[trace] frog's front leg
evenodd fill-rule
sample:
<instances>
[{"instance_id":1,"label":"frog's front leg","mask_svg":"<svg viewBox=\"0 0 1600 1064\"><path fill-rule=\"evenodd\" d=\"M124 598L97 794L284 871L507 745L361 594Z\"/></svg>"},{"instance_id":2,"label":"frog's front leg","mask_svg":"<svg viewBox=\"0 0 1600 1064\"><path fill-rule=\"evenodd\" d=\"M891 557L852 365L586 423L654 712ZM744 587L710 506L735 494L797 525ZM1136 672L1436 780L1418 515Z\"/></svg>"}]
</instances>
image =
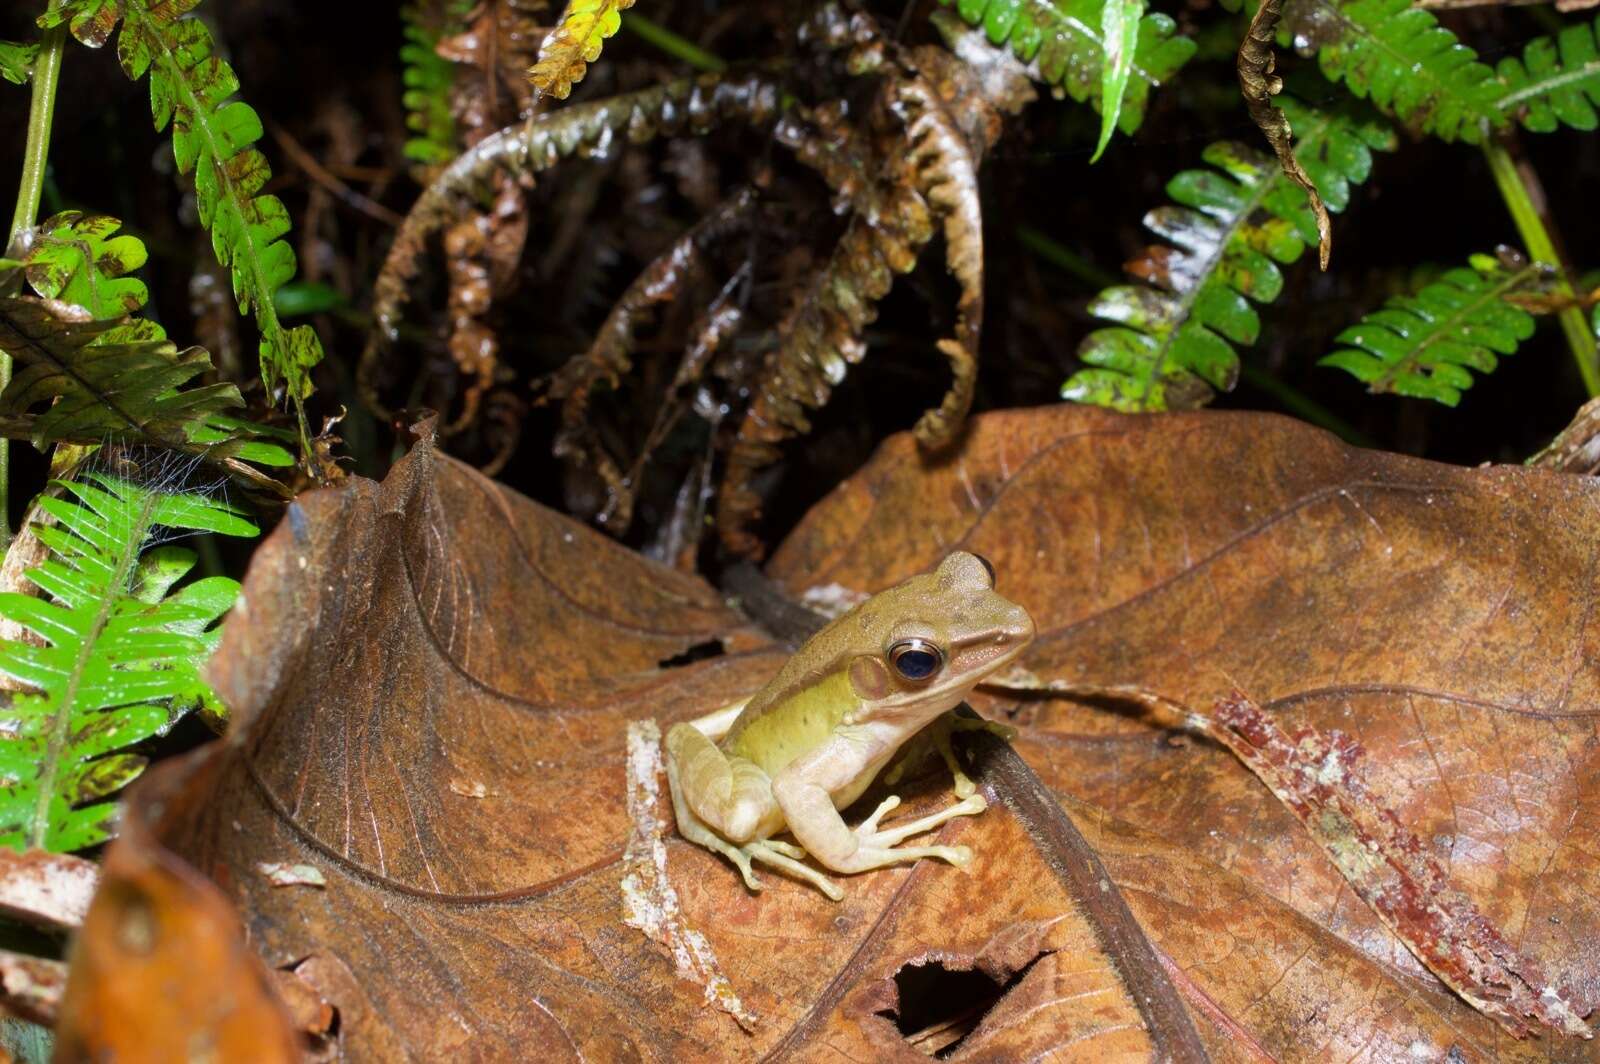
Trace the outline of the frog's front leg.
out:
<instances>
[{"instance_id":1,"label":"frog's front leg","mask_svg":"<svg viewBox=\"0 0 1600 1064\"><path fill-rule=\"evenodd\" d=\"M750 890L762 889L752 871L752 860L759 860L812 883L836 901L843 896L837 885L802 862L804 849L756 835L776 817L777 809L768 775L758 766L744 758L730 758L700 730L700 721L675 725L666 738L666 768L679 833L689 841L723 855L737 866Z\"/></svg>"},{"instance_id":2,"label":"frog's front leg","mask_svg":"<svg viewBox=\"0 0 1600 1064\"><path fill-rule=\"evenodd\" d=\"M917 769L933 752L938 754L951 774L953 790L957 798L966 799L976 792L976 785L961 767L952 744L951 736L958 732L988 731L1007 742L1015 741L1018 733L1015 727L986 719L965 717L948 710L927 726L902 748L900 754L884 773L882 780L888 786L894 786Z\"/></svg>"},{"instance_id":3,"label":"frog's front leg","mask_svg":"<svg viewBox=\"0 0 1600 1064\"><path fill-rule=\"evenodd\" d=\"M842 731L821 746L787 766L772 782L772 790L791 832L807 852L832 871L854 873L898 863L909 863L925 857L941 859L959 866L971 860L971 850L964 846L898 846L905 838L931 830L954 817L980 814L988 806L982 795L976 793L936 813L880 830L880 819L900 804L897 796L886 799L861 825L851 830L835 808L831 795L844 789L862 773L872 771L883 745L868 733Z\"/></svg>"}]
</instances>

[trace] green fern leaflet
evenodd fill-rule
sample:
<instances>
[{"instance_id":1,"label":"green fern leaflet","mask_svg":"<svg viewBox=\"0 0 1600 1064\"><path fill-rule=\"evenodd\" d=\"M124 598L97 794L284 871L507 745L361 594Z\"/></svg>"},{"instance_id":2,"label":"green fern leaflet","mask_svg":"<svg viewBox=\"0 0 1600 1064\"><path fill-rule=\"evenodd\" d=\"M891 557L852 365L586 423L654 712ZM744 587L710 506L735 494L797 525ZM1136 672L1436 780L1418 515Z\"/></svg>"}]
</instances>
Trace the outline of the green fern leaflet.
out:
<instances>
[{"instance_id":1,"label":"green fern leaflet","mask_svg":"<svg viewBox=\"0 0 1600 1064\"><path fill-rule=\"evenodd\" d=\"M37 43L22 43L6 41L0 41L0 78L18 85L24 84L31 78L33 65L37 57L38 47Z\"/></svg>"},{"instance_id":2,"label":"green fern leaflet","mask_svg":"<svg viewBox=\"0 0 1600 1064\"><path fill-rule=\"evenodd\" d=\"M1506 57L1493 70L1428 12L1405 0L1302 0L1290 6L1279 34L1282 45L1292 40L1315 45L1322 72L1332 80L1342 80L1359 96L1369 97L1377 107L1418 132L1479 144L1487 133L1517 121L1533 132L1553 132L1563 124L1582 130L1597 129L1600 100L1600 23L1570 26L1529 43L1521 57Z\"/></svg>"},{"instance_id":3,"label":"green fern leaflet","mask_svg":"<svg viewBox=\"0 0 1600 1064\"><path fill-rule=\"evenodd\" d=\"M43 27L66 23L75 37L92 48L104 45L119 23L118 58L127 76L135 81L150 73L152 115L158 132L171 124L175 159L180 173L194 173L197 206L202 224L210 230L218 261L231 269L234 292L242 313L253 309L261 335L261 375L271 395L283 384L297 410L311 391L310 370L324 355L312 327L285 328L277 317L272 294L295 274L295 255L284 238L290 229L288 212L278 197L259 193L271 175L266 159L254 146L264 132L258 114L247 104L233 98L240 86L232 67L216 54L208 28L195 18L183 18L200 0L71 0L38 20Z\"/></svg>"},{"instance_id":4,"label":"green fern leaflet","mask_svg":"<svg viewBox=\"0 0 1600 1064\"><path fill-rule=\"evenodd\" d=\"M127 275L144 264L148 256L139 238L126 234L116 235L122 222L108 216L66 211L49 218L35 230L32 242L22 261L26 280L39 295L84 307L95 320L113 319L140 311L149 297L143 281ZM153 339L165 336L158 326L149 323Z\"/></svg>"},{"instance_id":5,"label":"green fern leaflet","mask_svg":"<svg viewBox=\"0 0 1600 1064\"><path fill-rule=\"evenodd\" d=\"M1074 374L1062 387L1062 398L1131 412L1193 408L1210 400L1214 390L1231 391L1240 368L1233 344L1254 344L1261 326L1250 301L1269 303L1280 294L1284 280L1277 264L1294 262L1317 239L1316 222L1304 191L1285 175L1272 156L1232 141L1211 144L1201 156L1216 169L1181 171L1166 188L1180 206L1162 206L1146 215L1145 226L1174 245L1152 247L1128 269L1151 284L1116 286L1103 290L1088 308L1097 316L1119 324L1092 332L1081 344L1077 356L1090 367ZM1371 169L1371 150L1392 150L1396 137L1384 122L1350 109L1318 113L1288 98L1278 99L1299 135L1295 151L1332 212L1342 211L1349 204L1351 184L1366 181Z\"/></svg>"},{"instance_id":6,"label":"green fern leaflet","mask_svg":"<svg viewBox=\"0 0 1600 1064\"><path fill-rule=\"evenodd\" d=\"M1600 48L1596 48L1600 27L1599 18L1595 23L1567 26L1553 37L1537 38L1525 48L1522 58L1508 57L1500 62L1495 71L1504 88L1498 104L1503 111L1516 117L1532 132L1553 132L1563 124L1586 132L1598 128L1596 105L1600 105Z\"/></svg>"},{"instance_id":7,"label":"green fern leaflet","mask_svg":"<svg viewBox=\"0 0 1600 1064\"><path fill-rule=\"evenodd\" d=\"M1320 359L1318 364L1342 368L1367 384L1371 393L1390 393L1433 400L1454 407L1473 382L1469 369L1485 375L1497 368L1497 355L1510 355L1534 333L1535 321L1529 312L1506 301L1509 295L1533 295L1550 271L1540 264L1507 267L1489 255L1478 255L1471 258L1471 268L1455 268L1414 295L1398 295L1335 338L1344 347Z\"/></svg>"},{"instance_id":8,"label":"green fern leaflet","mask_svg":"<svg viewBox=\"0 0 1600 1064\"><path fill-rule=\"evenodd\" d=\"M1008 46L1036 78L1079 102L1089 101L1100 111L1107 48L1102 27L1104 0L940 0L945 4L955 3L958 13L969 25L982 27L991 43ZM1116 124L1126 135L1136 131L1143 119L1151 89L1169 80L1197 49L1194 40L1175 35L1176 23L1167 15L1152 11L1139 20L1131 67Z\"/></svg>"},{"instance_id":9,"label":"green fern leaflet","mask_svg":"<svg viewBox=\"0 0 1600 1064\"><path fill-rule=\"evenodd\" d=\"M0 593L0 615L21 625L45 643L0 642L0 672L32 688L0 712L0 843L16 848L39 847L59 852L85 848L110 838L116 805L110 798L143 770L146 759L128 748L165 733L187 711L212 696L197 674L221 637L217 623L235 599L239 584L222 576L200 579L173 593L170 588L195 563L192 552L170 547L139 554L158 527L252 537L260 531L228 504L193 494L169 494L101 473L58 485L70 498L41 497L40 505L58 524L35 528L52 556L25 576L50 596L49 601L17 593Z\"/></svg>"},{"instance_id":10,"label":"green fern leaflet","mask_svg":"<svg viewBox=\"0 0 1600 1064\"><path fill-rule=\"evenodd\" d=\"M407 112L406 125L415 135L406 141L403 151L407 159L425 166L436 166L449 162L458 152L454 115L451 109L450 93L455 77L455 65L437 54L436 45L446 33L425 23L423 10L416 4L402 8L404 44L401 49L404 91L402 101Z\"/></svg>"}]
</instances>

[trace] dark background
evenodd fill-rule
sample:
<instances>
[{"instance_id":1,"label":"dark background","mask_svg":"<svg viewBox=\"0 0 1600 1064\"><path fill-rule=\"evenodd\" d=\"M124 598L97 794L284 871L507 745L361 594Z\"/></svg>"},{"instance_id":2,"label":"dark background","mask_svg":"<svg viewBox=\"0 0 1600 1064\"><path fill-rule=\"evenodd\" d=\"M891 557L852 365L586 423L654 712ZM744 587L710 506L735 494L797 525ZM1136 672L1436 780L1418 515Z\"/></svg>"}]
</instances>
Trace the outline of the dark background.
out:
<instances>
[{"instance_id":1,"label":"dark background","mask_svg":"<svg viewBox=\"0 0 1600 1064\"><path fill-rule=\"evenodd\" d=\"M1366 393L1353 377L1314 365L1341 329L1431 268L1462 266L1469 254L1518 240L1479 149L1403 136L1399 151L1377 155L1374 174L1336 221L1332 273L1320 275L1312 252L1285 270L1285 294L1261 310L1264 337L1241 358L1323 404L1375 446L1454 463L1519 462L1550 440L1586 397L1554 319L1542 319L1538 334L1466 393L1459 408ZM1043 98L1013 123L984 168L988 272L984 356L977 410L1051 403L1076 364L1072 352L1096 323L1083 310L1098 285L1042 261L1017 242L1018 225L1041 231L1122 282L1120 264L1154 238L1139 225L1144 212L1167 201L1162 186L1218 138L1262 144L1239 102L1229 53L1241 23L1219 8L1158 3L1203 45L1172 85L1157 91L1138 137L1116 139L1098 164L1088 165L1099 119L1087 106ZM311 406L316 418L348 409L340 431L355 470L378 475L396 451L396 433L364 412L351 384L372 284L393 230L339 203L305 227L311 181L273 138L277 127L319 159L336 138L356 139L368 179L350 184L401 214L419 192L403 161L399 8L385 5L239 0L200 6L269 132L261 143L295 224L302 273L341 292L348 306L315 318L328 353ZM495 310L516 393L582 350L617 294L653 254L698 216L662 170L669 148L656 144L629 161L563 164L532 195L532 225L517 288ZM70 41L57 110L44 212L73 208L114 214L149 246L150 313L183 345L209 336L191 311L190 280L209 252L185 186L173 173L170 139L151 128L147 85L127 82L109 46L96 54ZM763 530L770 543L885 436L908 428L943 393L949 375L931 342L953 318L953 291L935 247L914 275L898 283L869 334L875 347L763 483L773 492ZM812 238L820 256L835 225L819 183L754 134L713 134L701 156L726 188L769 159L783 210L766 247ZM1595 137L1565 130L1518 140L1544 182L1560 241L1582 271L1600 223L1592 209ZM728 57L774 56L794 15L785 4L651 3L640 12ZM444 290L438 269L417 284L408 337L389 357L389 399L449 399L449 361L439 341ZM545 502L583 506L588 496L550 455L554 414L536 406L523 418L521 439L500 478ZM1508 8L1449 14L1442 19L1490 63L1564 23L1549 10ZM649 83L682 68L624 29L573 95L577 100ZM675 364L676 353L644 341L621 393L596 400L596 415L624 424L652 403L650 385ZM645 491L630 542L647 542L683 474L676 450L697 447L692 426L668 443ZM600 181L580 260L541 263L574 184ZM0 181L12 182L20 169L29 91L0 83ZM1280 62L1309 103L1344 98L1348 91L1317 76L1314 62L1282 54ZM20 444L11 515L14 525L43 474L42 458ZM235 354L214 351L225 371L249 382L255 368L254 326L244 323ZM1243 381L1216 408L1282 410L1274 397ZM32 4L12 4L0 17L0 37L25 39ZM495 441L467 432L449 445L469 461L487 461ZM906 40L930 39L925 19L912 15ZM779 310L787 293L769 279L762 297ZM901 6L877 4L887 27L900 22Z\"/></svg>"}]
</instances>

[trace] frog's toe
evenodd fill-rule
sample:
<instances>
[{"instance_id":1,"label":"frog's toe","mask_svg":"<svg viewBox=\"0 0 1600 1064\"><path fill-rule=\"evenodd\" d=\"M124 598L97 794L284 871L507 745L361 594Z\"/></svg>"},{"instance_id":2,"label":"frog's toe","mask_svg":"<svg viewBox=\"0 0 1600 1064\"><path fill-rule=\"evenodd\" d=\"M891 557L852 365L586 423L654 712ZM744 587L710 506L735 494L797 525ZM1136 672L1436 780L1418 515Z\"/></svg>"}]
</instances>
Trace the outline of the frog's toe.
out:
<instances>
[{"instance_id":1,"label":"frog's toe","mask_svg":"<svg viewBox=\"0 0 1600 1064\"><path fill-rule=\"evenodd\" d=\"M758 840L745 846L744 851L749 857L777 868L796 878L809 882L833 901L840 901L843 897L843 892L832 880L794 857L789 856L789 852L796 852L801 856L806 855L803 849L785 844L774 845L771 840Z\"/></svg>"},{"instance_id":2,"label":"frog's toe","mask_svg":"<svg viewBox=\"0 0 1600 1064\"><path fill-rule=\"evenodd\" d=\"M780 854L797 860L805 858L807 854L803 847L793 844L772 839L768 839L763 841L765 846Z\"/></svg>"},{"instance_id":3,"label":"frog's toe","mask_svg":"<svg viewBox=\"0 0 1600 1064\"><path fill-rule=\"evenodd\" d=\"M876 831L878 825L883 817L897 808L901 803L901 799L895 795L891 795L883 800L870 816L865 819L858 828L858 833L871 833Z\"/></svg>"}]
</instances>

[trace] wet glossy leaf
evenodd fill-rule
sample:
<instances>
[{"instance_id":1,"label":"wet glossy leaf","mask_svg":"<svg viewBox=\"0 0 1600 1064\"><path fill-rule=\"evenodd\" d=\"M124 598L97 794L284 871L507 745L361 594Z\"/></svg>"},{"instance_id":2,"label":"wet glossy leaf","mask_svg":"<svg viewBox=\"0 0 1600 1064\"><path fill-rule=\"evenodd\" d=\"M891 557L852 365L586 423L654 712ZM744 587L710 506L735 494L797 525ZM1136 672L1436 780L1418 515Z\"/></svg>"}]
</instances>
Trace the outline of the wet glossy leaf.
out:
<instances>
[{"instance_id":1,"label":"wet glossy leaf","mask_svg":"<svg viewBox=\"0 0 1600 1064\"><path fill-rule=\"evenodd\" d=\"M1330 79L1343 80L1351 90L1409 127L1444 139L1480 143L1486 131L1507 123L1497 99L1502 90L1492 71L1429 12L1401 0L1310 0L1289 9L1279 33L1280 44L1298 35L1315 48L1322 72Z\"/></svg>"},{"instance_id":2,"label":"wet glossy leaf","mask_svg":"<svg viewBox=\"0 0 1600 1064\"><path fill-rule=\"evenodd\" d=\"M842 904L775 876L754 896L723 861L674 837L652 762L650 730L720 705L770 676L783 656L700 581L655 566L421 448L379 486L357 479L302 499L259 553L213 675L238 717L228 742L150 775L130 810L171 852L136 834L115 850L202 868L240 904L268 965L294 968L338 1014L340 1049L353 1057L902 1056L960 1034L951 1059L1151 1053L1140 1014L1026 825L1003 803L949 831L979 855L967 869L926 865L847 878ZM1350 769L1448 871L1448 879L1584 1013L1597 996L1600 864L1578 831L1600 772L1586 722L1600 683L1586 652L1596 503L1585 478L1521 468L1459 469L1357 450L1281 417L1208 414L1136 418L1064 406L977 418L956 455L931 467L902 436L808 516L770 565L792 595L867 593L925 568L956 544L986 555L1041 631L1024 664L1036 683L1140 686L1199 711L1240 686L1283 728L1343 734L1362 746ZM1017 748L1053 786L1153 943L1213 1058L1298 1060L1365 1051L1376 1058L1591 1059L1594 1045L1554 1032L1520 1042L1440 984L1394 931L1351 892L1329 853L1231 753L1116 700L987 693L975 702L1021 727ZM276 888L255 866L313 864L326 886ZM921 802L944 802L942 772L911 788ZM949 1005L953 977L997 989ZM106 1028L92 1010L72 1023Z\"/></svg>"},{"instance_id":3,"label":"wet glossy leaf","mask_svg":"<svg viewBox=\"0 0 1600 1064\"><path fill-rule=\"evenodd\" d=\"M1271 302L1284 284L1277 262L1294 262L1317 237L1317 224L1305 192L1265 154L1235 142L1219 142L1208 146L1202 156L1214 169L1179 172L1166 187L1179 206L1161 206L1146 214L1145 226L1172 245L1150 247L1126 268L1151 288L1119 286L1105 290L1090 306L1092 314L1133 327L1094 331L1081 342L1077 357L1091 368L1076 373L1062 386L1062 398L1127 411L1181 409L1204 405L1217 391L1231 391L1239 370L1233 343L1254 344L1261 324L1250 301ZM1286 98L1278 101L1300 135L1294 151L1333 211L1349 204L1349 183L1364 180L1371 168L1371 151L1394 147L1394 133L1368 113L1350 110L1318 112Z\"/></svg>"},{"instance_id":4,"label":"wet glossy leaf","mask_svg":"<svg viewBox=\"0 0 1600 1064\"><path fill-rule=\"evenodd\" d=\"M1029 74L1076 101L1089 102L1104 115L1099 150L1103 150L1112 123L1127 135L1136 131L1143 119L1150 91L1173 77L1194 52L1196 45L1189 37L1175 36L1176 24L1169 15L1158 12L1143 13L1143 4L1124 0L940 0L953 5L967 24L982 27L993 45L1008 45L1016 57L1029 65ZM1108 35L1118 29L1127 34L1121 55L1129 63L1127 74L1118 74L1116 64L1107 64L1107 55L1118 51L1115 44L1108 45ZM1124 87L1112 93L1115 83Z\"/></svg>"},{"instance_id":5,"label":"wet glossy leaf","mask_svg":"<svg viewBox=\"0 0 1600 1064\"><path fill-rule=\"evenodd\" d=\"M599 57L604 40L614 35L620 26L622 11L633 6L634 0L569 0L560 22L541 45L538 60L528 74L539 91L563 100L569 95L573 84L583 79L589 65Z\"/></svg>"},{"instance_id":6,"label":"wet glossy leaf","mask_svg":"<svg viewBox=\"0 0 1600 1064\"><path fill-rule=\"evenodd\" d=\"M141 267L148 257L142 241L129 234L116 235L122 222L104 215L89 215L67 210L41 223L23 260L25 275L30 286L41 296L84 307L94 320L116 319L140 310L148 299L148 291L142 281L126 275ZM156 325L156 339L162 335Z\"/></svg>"},{"instance_id":7,"label":"wet glossy leaf","mask_svg":"<svg viewBox=\"0 0 1600 1064\"><path fill-rule=\"evenodd\" d=\"M142 772L147 759L126 752L129 747L166 731L193 702L198 670L217 643L216 621L232 604L238 584L224 577L205 578L169 595L165 591L194 562L169 549L140 567L140 552L157 527L252 536L257 530L226 504L193 495L175 496L103 475L61 485L65 498L41 497L39 505L56 523L34 529L51 557L25 574L49 599L14 593L0 594L0 613L29 632L34 642L0 642L0 672L21 685L0 722L0 845L61 851L82 849L110 838L115 804L103 801Z\"/></svg>"},{"instance_id":8,"label":"wet glossy leaf","mask_svg":"<svg viewBox=\"0 0 1600 1064\"><path fill-rule=\"evenodd\" d=\"M1341 368L1366 383L1374 394L1386 392L1434 400L1453 407L1473 381L1468 368L1487 375L1497 367L1496 355L1510 355L1534 333L1534 317L1506 300L1508 296L1533 294L1545 280L1546 271L1535 263L1508 269L1486 255L1471 268L1456 268L1414 295L1399 295L1339 334L1335 342L1346 345L1319 360L1319 364Z\"/></svg>"},{"instance_id":9,"label":"wet glossy leaf","mask_svg":"<svg viewBox=\"0 0 1600 1064\"><path fill-rule=\"evenodd\" d=\"M14 84L21 85L26 83L31 76L34 62L37 56L38 47L37 43L23 43L7 41L0 41L0 77Z\"/></svg>"},{"instance_id":10,"label":"wet glossy leaf","mask_svg":"<svg viewBox=\"0 0 1600 1064\"><path fill-rule=\"evenodd\" d=\"M1140 22L1146 10L1146 0L1105 0L1102 8L1101 31L1105 55L1102 67L1100 109L1102 118L1099 138L1091 162L1097 161L1109 143L1117 125L1133 66Z\"/></svg>"}]
</instances>

